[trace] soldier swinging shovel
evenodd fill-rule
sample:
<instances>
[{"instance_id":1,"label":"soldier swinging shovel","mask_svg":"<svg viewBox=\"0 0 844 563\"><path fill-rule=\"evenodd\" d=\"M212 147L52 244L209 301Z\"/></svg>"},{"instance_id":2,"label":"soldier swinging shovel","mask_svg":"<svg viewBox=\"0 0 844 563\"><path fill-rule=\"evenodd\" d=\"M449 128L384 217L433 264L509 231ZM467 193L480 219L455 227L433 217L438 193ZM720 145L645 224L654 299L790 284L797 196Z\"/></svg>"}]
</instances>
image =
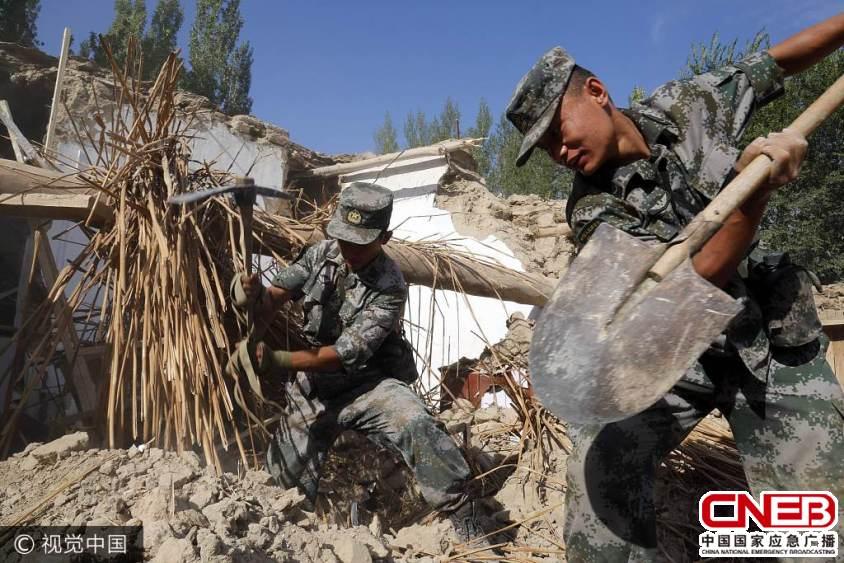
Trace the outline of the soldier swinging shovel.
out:
<instances>
[{"instance_id":1,"label":"soldier swinging shovel","mask_svg":"<svg viewBox=\"0 0 844 563\"><path fill-rule=\"evenodd\" d=\"M742 308L734 299L696 273L690 259L721 227L727 217L747 200L768 178L770 159L761 153L668 245L650 245L606 224L601 224L561 280L538 321L529 356L534 385L546 406L564 420L581 423L614 422L646 410L671 388ZM789 127L806 137L844 103L844 77L840 78ZM648 339L630 338L648 333ZM582 293L585 287L590 289L587 297Z\"/></svg>"}]
</instances>

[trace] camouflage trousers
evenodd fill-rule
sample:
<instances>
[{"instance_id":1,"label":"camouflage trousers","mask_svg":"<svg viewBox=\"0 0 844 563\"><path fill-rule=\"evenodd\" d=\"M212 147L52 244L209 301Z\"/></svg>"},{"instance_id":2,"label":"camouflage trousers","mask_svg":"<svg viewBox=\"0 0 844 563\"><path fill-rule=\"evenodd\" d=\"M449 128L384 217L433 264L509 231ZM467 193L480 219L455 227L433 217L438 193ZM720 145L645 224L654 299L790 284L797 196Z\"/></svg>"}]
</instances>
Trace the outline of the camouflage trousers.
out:
<instances>
[{"instance_id":1,"label":"camouflage trousers","mask_svg":"<svg viewBox=\"0 0 844 563\"><path fill-rule=\"evenodd\" d=\"M579 562L658 561L654 500L655 472L662 458L677 446L709 411L718 408L730 424L753 495L768 490L825 490L837 495L841 512L844 502L844 393L825 358L826 340L822 339L798 349L774 351L766 383L751 375L737 357L706 354L662 400L642 413L619 422L601 426L583 426L571 429L575 446L568 462L565 531L568 561ZM839 545L842 545L842 515L839 511Z\"/></svg>"},{"instance_id":2,"label":"camouflage trousers","mask_svg":"<svg viewBox=\"0 0 844 563\"><path fill-rule=\"evenodd\" d=\"M406 384L391 378L366 383L344 390L342 384L338 393L329 382L334 374L300 374L286 385L287 403L278 429L271 440L267 455L267 467L278 485L288 488L296 486L312 500L316 497L321 466L329 448L343 430L355 430L364 434L373 442L398 453L413 472L422 497L435 509L451 509L462 501L465 481L470 477L470 470L461 452L453 440L427 411L421 400Z\"/></svg>"}]
</instances>

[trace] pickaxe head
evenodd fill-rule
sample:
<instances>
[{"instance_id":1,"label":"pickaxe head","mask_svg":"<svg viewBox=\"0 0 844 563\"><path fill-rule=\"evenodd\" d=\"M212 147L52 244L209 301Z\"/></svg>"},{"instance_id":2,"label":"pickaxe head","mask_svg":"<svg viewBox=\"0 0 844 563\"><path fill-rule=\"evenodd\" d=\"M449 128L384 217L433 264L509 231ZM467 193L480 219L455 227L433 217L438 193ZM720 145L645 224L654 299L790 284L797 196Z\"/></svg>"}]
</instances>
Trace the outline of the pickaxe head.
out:
<instances>
[{"instance_id":1,"label":"pickaxe head","mask_svg":"<svg viewBox=\"0 0 844 563\"><path fill-rule=\"evenodd\" d=\"M231 192L239 206L254 204L257 194L266 197L275 197L285 199L293 199L293 195L288 192L274 188L260 186L256 186L252 177L236 177L234 185L224 186L203 190L187 192L170 197L167 201L169 205L181 205L203 201L211 197Z\"/></svg>"}]
</instances>

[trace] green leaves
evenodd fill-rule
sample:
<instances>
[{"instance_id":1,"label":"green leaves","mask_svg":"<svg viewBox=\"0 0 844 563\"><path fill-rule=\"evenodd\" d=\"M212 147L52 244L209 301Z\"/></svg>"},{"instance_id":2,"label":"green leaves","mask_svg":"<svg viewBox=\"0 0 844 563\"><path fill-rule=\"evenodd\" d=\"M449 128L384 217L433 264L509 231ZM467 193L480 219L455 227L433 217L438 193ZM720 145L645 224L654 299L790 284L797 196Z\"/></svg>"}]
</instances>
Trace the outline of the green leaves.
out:
<instances>
[{"instance_id":1,"label":"green leaves","mask_svg":"<svg viewBox=\"0 0 844 563\"><path fill-rule=\"evenodd\" d=\"M838 110L809 139L809 150L798 179L777 191L772 198L762 224L761 235L763 242L775 249L789 252L794 260L816 272L823 283L844 279L844 206L841 202L844 195L844 153L841 142L844 137L844 112ZM751 123L742 141L745 145L755 138L786 127L831 85L844 71L844 50L838 50L815 66L786 80L786 94L759 111Z\"/></svg>"},{"instance_id":2,"label":"green leaves","mask_svg":"<svg viewBox=\"0 0 844 563\"><path fill-rule=\"evenodd\" d=\"M411 148L430 145L449 139L456 139L461 137L460 124L460 111L457 104L449 97L446 101L440 114L429 121L422 111L408 113L405 120L403 131L407 148ZM386 126L386 121L382 129Z\"/></svg>"},{"instance_id":3,"label":"green leaves","mask_svg":"<svg viewBox=\"0 0 844 563\"><path fill-rule=\"evenodd\" d=\"M407 113L403 130L406 148L431 145L444 140L465 136L473 138L486 137L484 144L472 151L480 174L485 177L491 190L501 195L520 194L536 194L550 198L559 198L568 193L573 175L570 171L557 165L542 151L538 151L523 168L515 168L515 162L522 139L521 135L502 115L493 129L493 115L485 99L480 100L474 124L463 134L460 125L461 113L457 104L449 96L439 114L429 121L422 111ZM376 150L380 153L394 152L400 149L389 112L383 124L375 133Z\"/></svg>"},{"instance_id":4,"label":"green leaves","mask_svg":"<svg viewBox=\"0 0 844 563\"><path fill-rule=\"evenodd\" d=\"M80 43L78 55L94 62L101 66L108 66L105 45L109 46L119 66L125 66L127 57L129 41L133 39L141 44L143 55L143 71L142 75L145 80L151 80L155 78L168 55L177 48L176 38L183 21L183 12L178 0L158 0L149 28L146 32L147 12L144 0L115 0L113 21L105 34L99 36L94 32L90 32L87 38Z\"/></svg>"},{"instance_id":5,"label":"green leaves","mask_svg":"<svg viewBox=\"0 0 844 563\"><path fill-rule=\"evenodd\" d=\"M389 112L386 112L384 124L378 129L374 135L375 144L377 153L382 154L386 154L396 152L400 150L397 138L397 133L393 125L391 116Z\"/></svg>"},{"instance_id":6,"label":"green leaves","mask_svg":"<svg viewBox=\"0 0 844 563\"><path fill-rule=\"evenodd\" d=\"M150 27L143 39L143 50L145 61L145 77L150 79L155 77L169 54L177 49L177 34L183 23L184 15L179 0L159 0L151 20Z\"/></svg>"},{"instance_id":7,"label":"green leaves","mask_svg":"<svg viewBox=\"0 0 844 563\"><path fill-rule=\"evenodd\" d=\"M242 114L251 112L252 99L249 95L253 50L248 41L238 44L238 38L243 25L243 19L239 10L239 0L197 0L196 15L189 37L189 60L191 68L184 80L182 87L206 97L228 115ZM143 50L143 77L148 80L154 79L169 54L177 49L177 36L184 20L184 13L179 0L158 0L147 30L147 14L145 0L115 0L113 23L102 37L93 32L80 44L79 55L105 67L108 63L104 45L110 47L119 65L125 65L129 40L134 38L141 43ZM0 10L5 0L0 0Z\"/></svg>"},{"instance_id":8,"label":"green leaves","mask_svg":"<svg viewBox=\"0 0 844 563\"><path fill-rule=\"evenodd\" d=\"M36 22L40 9L40 0L0 0L0 41L17 43L29 47L36 47L41 44L37 39L37 31Z\"/></svg>"},{"instance_id":9,"label":"green leaves","mask_svg":"<svg viewBox=\"0 0 844 563\"><path fill-rule=\"evenodd\" d=\"M502 113L493 133L484 145L491 166L486 176L489 188L494 192L502 195L521 194L535 194L548 198L563 198L569 193L573 176L571 171L557 164L543 151L537 149L523 167L517 168L515 163L523 137Z\"/></svg>"},{"instance_id":10,"label":"green leaves","mask_svg":"<svg viewBox=\"0 0 844 563\"><path fill-rule=\"evenodd\" d=\"M188 74L185 85L189 90L207 97L229 115L250 113L252 102L249 92L251 85L251 66L253 59L253 51L248 41L238 45L237 41L244 21L239 10L239 0L197 0L196 18L190 33L189 45L191 70Z\"/></svg>"},{"instance_id":11,"label":"green leaves","mask_svg":"<svg viewBox=\"0 0 844 563\"><path fill-rule=\"evenodd\" d=\"M680 73L680 78L687 78L721 68L726 65L739 61L747 55L770 47L770 37L762 28L751 40L747 42L742 50L737 50L737 38L728 44L722 44L717 33L713 34L708 45L702 44L692 45L691 52L687 60L686 66Z\"/></svg>"}]
</instances>

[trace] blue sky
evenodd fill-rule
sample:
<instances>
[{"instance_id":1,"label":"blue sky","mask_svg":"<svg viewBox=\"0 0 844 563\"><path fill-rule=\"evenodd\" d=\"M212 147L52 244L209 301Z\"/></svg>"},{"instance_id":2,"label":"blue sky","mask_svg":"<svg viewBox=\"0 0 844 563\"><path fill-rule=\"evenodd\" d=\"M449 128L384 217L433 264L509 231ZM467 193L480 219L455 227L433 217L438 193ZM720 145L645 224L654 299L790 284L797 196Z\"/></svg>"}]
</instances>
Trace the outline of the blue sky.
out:
<instances>
[{"instance_id":1,"label":"blue sky","mask_svg":"<svg viewBox=\"0 0 844 563\"><path fill-rule=\"evenodd\" d=\"M707 42L716 31L724 41L738 38L741 45L763 27L775 43L803 28L844 10L843 0L715 0L703 1L675 0L552 2L479 0L406 2L329 0L309 2L242 0L240 9L246 22L240 38L251 41L254 51L252 82L253 115L287 129L294 141L316 150L331 153L367 151L373 148L373 134L389 110L401 136L401 125L408 111L422 110L429 115L438 113L447 96L454 98L462 112L461 125L472 125L480 98L486 98L497 120L518 80L544 51L555 45L563 46L583 65L597 73L609 86L616 100L622 103L636 84L648 91L679 74L694 43ZM78 44L90 31L105 32L113 16L113 0L43 0L37 29L45 51L57 55L63 26L71 26ZM180 44L186 50L188 31L193 20L194 0L183 0L185 19ZM150 16L157 0L146 0Z\"/></svg>"}]
</instances>

